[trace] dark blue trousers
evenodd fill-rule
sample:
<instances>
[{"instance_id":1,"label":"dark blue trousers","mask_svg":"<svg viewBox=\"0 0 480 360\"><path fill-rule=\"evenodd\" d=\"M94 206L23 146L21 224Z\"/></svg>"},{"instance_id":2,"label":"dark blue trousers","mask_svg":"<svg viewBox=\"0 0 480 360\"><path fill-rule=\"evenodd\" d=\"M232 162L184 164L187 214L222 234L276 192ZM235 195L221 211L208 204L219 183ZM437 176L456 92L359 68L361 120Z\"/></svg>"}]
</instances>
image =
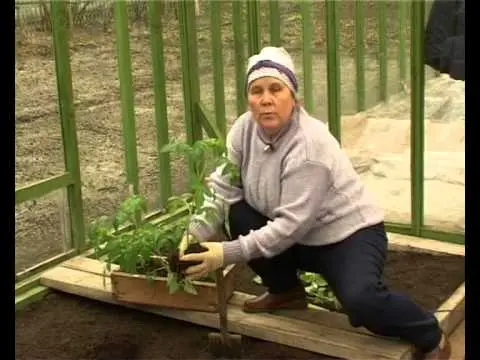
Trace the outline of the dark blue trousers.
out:
<instances>
[{"instance_id":1,"label":"dark blue trousers","mask_svg":"<svg viewBox=\"0 0 480 360\"><path fill-rule=\"evenodd\" d=\"M340 302L353 327L363 326L374 333L381 336L397 337L409 342L422 351L429 352L437 346L441 338L441 331L437 320L433 314L426 311L416 304L406 295L389 291L382 278L387 251L387 237L383 222L358 231L345 240L338 243L324 246L307 246L296 244L274 258L257 258L248 263L251 269L262 278L263 283L272 294L287 291L300 285L296 270L301 270L321 274L326 280ZM245 202L241 201L231 206L229 214L230 232L234 240L240 235L246 235L252 230L258 229L266 225L268 218L259 213Z\"/></svg>"}]
</instances>

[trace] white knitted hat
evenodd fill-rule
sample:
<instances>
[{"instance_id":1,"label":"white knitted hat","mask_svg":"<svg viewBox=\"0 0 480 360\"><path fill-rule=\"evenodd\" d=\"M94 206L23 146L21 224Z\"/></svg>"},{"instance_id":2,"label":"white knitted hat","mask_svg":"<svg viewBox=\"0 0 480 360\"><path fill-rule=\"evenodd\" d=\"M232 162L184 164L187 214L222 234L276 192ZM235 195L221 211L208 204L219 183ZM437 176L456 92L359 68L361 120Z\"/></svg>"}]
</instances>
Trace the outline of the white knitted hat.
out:
<instances>
[{"instance_id":1,"label":"white knitted hat","mask_svg":"<svg viewBox=\"0 0 480 360\"><path fill-rule=\"evenodd\" d=\"M298 83L296 78L294 64L292 59L288 52L282 47L273 47L269 46L263 48L259 53L252 56L248 59L248 62L246 74L246 87L247 91L252 82L259 78L267 76L277 78L283 82L296 94L298 90Z\"/></svg>"}]
</instances>

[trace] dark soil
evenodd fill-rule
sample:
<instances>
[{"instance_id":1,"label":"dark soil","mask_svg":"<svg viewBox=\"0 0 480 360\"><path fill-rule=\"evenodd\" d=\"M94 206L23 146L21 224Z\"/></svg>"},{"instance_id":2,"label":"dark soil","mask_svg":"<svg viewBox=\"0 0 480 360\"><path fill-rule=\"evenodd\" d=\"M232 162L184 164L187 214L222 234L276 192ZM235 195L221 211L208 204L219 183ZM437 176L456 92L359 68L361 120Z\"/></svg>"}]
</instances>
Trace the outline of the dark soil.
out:
<instances>
[{"instance_id":1,"label":"dark soil","mask_svg":"<svg viewBox=\"0 0 480 360\"><path fill-rule=\"evenodd\" d=\"M170 256L169 262L172 267L176 273L183 275L184 272L188 267L200 264L202 262L196 261L191 261L179 260L179 254L177 250ZM190 244L184 252L186 254L201 253L209 250L198 243Z\"/></svg>"},{"instance_id":2,"label":"dark soil","mask_svg":"<svg viewBox=\"0 0 480 360\"><path fill-rule=\"evenodd\" d=\"M211 359L208 349L208 334L212 329L128 309L62 293L53 293L41 302L34 304L16 316L16 359L94 359L98 360L143 359ZM391 289L407 292L419 304L430 310L438 308L464 280L464 258L459 256L433 255L422 253L390 251L385 272L385 278ZM272 343L243 337L244 359L329 359L324 356ZM246 292L259 294L263 287L251 283L253 273L245 267L238 278L236 289Z\"/></svg>"}]
</instances>

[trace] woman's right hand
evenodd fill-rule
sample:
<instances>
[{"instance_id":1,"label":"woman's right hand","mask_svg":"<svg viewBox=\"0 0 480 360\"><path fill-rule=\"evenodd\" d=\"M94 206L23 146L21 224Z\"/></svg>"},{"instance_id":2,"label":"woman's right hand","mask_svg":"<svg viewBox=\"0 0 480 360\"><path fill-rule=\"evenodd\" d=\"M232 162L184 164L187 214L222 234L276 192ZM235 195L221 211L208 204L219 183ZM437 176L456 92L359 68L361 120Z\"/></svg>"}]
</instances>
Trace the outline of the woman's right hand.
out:
<instances>
[{"instance_id":1,"label":"woman's right hand","mask_svg":"<svg viewBox=\"0 0 480 360\"><path fill-rule=\"evenodd\" d=\"M185 234L182 238L178 247L179 255L179 257L183 256L185 251L188 247L189 244L192 239L193 241L193 236L190 234Z\"/></svg>"}]
</instances>

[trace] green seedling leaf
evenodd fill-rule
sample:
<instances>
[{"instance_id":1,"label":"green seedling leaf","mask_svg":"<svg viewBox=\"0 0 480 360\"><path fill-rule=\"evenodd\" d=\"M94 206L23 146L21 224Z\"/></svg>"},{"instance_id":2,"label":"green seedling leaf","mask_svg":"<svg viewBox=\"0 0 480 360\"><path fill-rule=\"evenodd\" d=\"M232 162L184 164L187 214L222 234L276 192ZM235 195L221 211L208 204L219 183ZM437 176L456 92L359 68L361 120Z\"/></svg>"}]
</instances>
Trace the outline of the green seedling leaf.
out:
<instances>
[{"instance_id":1,"label":"green seedling leaf","mask_svg":"<svg viewBox=\"0 0 480 360\"><path fill-rule=\"evenodd\" d=\"M163 146L160 151L162 153L173 153L181 155L190 155L191 151L191 147L186 143L182 142L174 141L170 143Z\"/></svg>"},{"instance_id":2,"label":"green seedling leaf","mask_svg":"<svg viewBox=\"0 0 480 360\"><path fill-rule=\"evenodd\" d=\"M174 272L169 272L167 276L167 286L170 294L172 294L180 290L180 285L179 283L177 274L173 273Z\"/></svg>"},{"instance_id":3,"label":"green seedling leaf","mask_svg":"<svg viewBox=\"0 0 480 360\"><path fill-rule=\"evenodd\" d=\"M187 280L186 279L183 285L183 290L188 293L194 295L198 295L198 293L193 284L193 283Z\"/></svg>"}]
</instances>

